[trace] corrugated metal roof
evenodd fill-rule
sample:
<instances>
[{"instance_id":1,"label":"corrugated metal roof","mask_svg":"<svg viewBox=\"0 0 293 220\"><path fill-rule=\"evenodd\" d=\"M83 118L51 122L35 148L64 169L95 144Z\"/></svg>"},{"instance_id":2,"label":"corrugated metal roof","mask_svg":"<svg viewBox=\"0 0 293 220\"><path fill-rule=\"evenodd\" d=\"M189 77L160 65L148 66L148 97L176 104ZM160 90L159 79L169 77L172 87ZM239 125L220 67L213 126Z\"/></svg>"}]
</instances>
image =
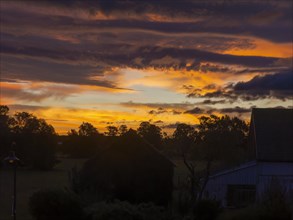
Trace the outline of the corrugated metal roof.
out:
<instances>
[{"instance_id":1,"label":"corrugated metal roof","mask_svg":"<svg viewBox=\"0 0 293 220\"><path fill-rule=\"evenodd\" d=\"M262 161L287 162L293 162L293 109L268 109L254 108L252 111L251 123L253 123L251 127L255 132L250 131L251 135L255 135L254 139L256 146L256 152L257 160Z\"/></svg>"}]
</instances>

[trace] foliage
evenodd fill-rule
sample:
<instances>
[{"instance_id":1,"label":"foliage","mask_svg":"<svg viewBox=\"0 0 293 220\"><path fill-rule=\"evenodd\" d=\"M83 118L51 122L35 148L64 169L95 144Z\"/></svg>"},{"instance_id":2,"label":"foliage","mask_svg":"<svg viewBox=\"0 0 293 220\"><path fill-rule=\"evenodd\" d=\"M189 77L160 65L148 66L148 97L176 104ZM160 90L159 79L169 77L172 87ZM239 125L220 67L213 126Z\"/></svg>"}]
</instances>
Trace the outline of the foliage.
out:
<instances>
[{"instance_id":1,"label":"foliage","mask_svg":"<svg viewBox=\"0 0 293 220\"><path fill-rule=\"evenodd\" d=\"M198 155L202 155L204 159L209 160L216 160L231 161L230 155L241 155L243 149L244 149L246 141L249 128L246 122L236 117L231 118L227 115L219 117L214 115L208 116L210 117L203 116L199 118L198 133L196 141L196 145L198 146ZM233 158L238 160L241 158L233 157Z\"/></svg>"},{"instance_id":2,"label":"foliage","mask_svg":"<svg viewBox=\"0 0 293 220\"><path fill-rule=\"evenodd\" d=\"M222 213L219 216L218 220L260 220L259 217L259 210L254 206L251 206L243 208L234 210L226 210Z\"/></svg>"},{"instance_id":3,"label":"foliage","mask_svg":"<svg viewBox=\"0 0 293 220\"><path fill-rule=\"evenodd\" d=\"M86 209L87 214L92 217L92 220L163 220L167 219L167 215L163 208L154 205L150 203L143 203L136 205L130 204L130 203L117 200L113 202L103 202L97 203L92 205Z\"/></svg>"},{"instance_id":4,"label":"foliage","mask_svg":"<svg viewBox=\"0 0 293 220\"><path fill-rule=\"evenodd\" d=\"M179 153L180 155L186 153L194 143L197 135L197 130L196 132L195 128L190 125L182 123L181 123L177 125L176 129L173 134L173 138L176 145L179 150Z\"/></svg>"},{"instance_id":5,"label":"foliage","mask_svg":"<svg viewBox=\"0 0 293 220\"><path fill-rule=\"evenodd\" d=\"M126 125L120 125L118 129L119 133L120 136L124 134L128 131L128 129Z\"/></svg>"},{"instance_id":6,"label":"foliage","mask_svg":"<svg viewBox=\"0 0 293 220\"><path fill-rule=\"evenodd\" d=\"M58 190L60 189L55 190L49 189L51 190L45 190L39 191L33 194L30 199L29 204L30 211L33 217L37 220L52 220L50 219L59 220L83 219L83 212L82 207L77 197L72 193L68 191L62 190Z\"/></svg>"},{"instance_id":7,"label":"foliage","mask_svg":"<svg viewBox=\"0 0 293 220\"><path fill-rule=\"evenodd\" d=\"M22 163L26 164L38 169L46 170L50 169L54 166L55 162L56 134L54 128L50 125L43 119L38 118L32 114L25 112L16 112L13 116L9 116L9 108L6 106L0 106L0 110L1 114L0 116L1 138L1 149L0 153L7 154L9 150L11 143L15 141L16 145L15 150L18 157L21 159Z\"/></svg>"},{"instance_id":8,"label":"foliage","mask_svg":"<svg viewBox=\"0 0 293 220\"><path fill-rule=\"evenodd\" d=\"M106 127L108 131L104 133L107 135L108 136L109 136L113 137L118 135L118 128L114 126L108 126Z\"/></svg>"},{"instance_id":9,"label":"foliage","mask_svg":"<svg viewBox=\"0 0 293 220\"><path fill-rule=\"evenodd\" d=\"M197 202L193 210L194 214L196 220L215 220L218 216L219 214L222 210L218 201L213 200L209 200L205 199L206 200L201 200Z\"/></svg>"},{"instance_id":10,"label":"foliage","mask_svg":"<svg viewBox=\"0 0 293 220\"><path fill-rule=\"evenodd\" d=\"M70 130L66 139L65 139L61 148L61 151L66 154L74 158L86 158L91 156L97 153L101 144L103 136L102 134L99 134L98 130L91 124L87 122L83 122L79 127L79 130L77 131L73 129Z\"/></svg>"},{"instance_id":11,"label":"foliage","mask_svg":"<svg viewBox=\"0 0 293 220\"><path fill-rule=\"evenodd\" d=\"M192 153L195 146L195 140L197 137L197 131L192 126L185 124L178 124L176 129L173 134L173 141L176 146L177 146L180 157L182 157L184 163L188 171L188 185L190 196L191 197L189 202L187 203L190 205L196 201L197 195L201 189L200 190L201 185L200 185L202 176L200 176L195 168L195 163L191 160L190 156ZM189 207L191 206L185 208L189 210L192 207Z\"/></svg>"},{"instance_id":12,"label":"foliage","mask_svg":"<svg viewBox=\"0 0 293 220\"><path fill-rule=\"evenodd\" d=\"M0 155L7 153L9 151L9 147L11 143L11 138L11 119L8 114L9 114L9 110L8 106L6 106L0 105L0 144Z\"/></svg>"},{"instance_id":13,"label":"foliage","mask_svg":"<svg viewBox=\"0 0 293 220\"><path fill-rule=\"evenodd\" d=\"M79 127L79 128L78 132L79 136L87 136L85 137L96 136L98 134L98 130L90 123L86 122L83 122Z\"/></svg>"},{"instance_id":14,"label":"foliage","mask_svg":"<svg viewBox=\"0 0 293 220\"><path fill-rule=\"evenodd\" d=\"M155 125L148 122L142 122L137 130L137 133L151 144L156 148L159 149L163 148L162 147L162 132L161 128Z\"/></svg>"},{"instance_id":15,"label":"foliage","mask_svg":"<svg viewBox=\"0 0 293 220\"><path fill-rule=\"evenodd\" d=\"M248 125L243 121L237 118L230 118L228 115L219 117L214 115L208 116L210 117L203 116L199 118L199 124L194 128L193 126L181 123L177 125L177 127L172 136L173 145L178 149L178 154L182 159L188 171L189 185L189 189L192 201L194 202L201 199L205 187L208 181L209 176L212 164L215 160L220 160L226 163L234 163L234 160L239 161L243 154L243 153L248 131ZM199 169L195 161L205 161L206 164L204 169ZM231 154L235 155L231 161L230 157Z\"/></svg>"},{"instance_id":16,"label":"foliage","mask_svg":"<svg viewBox=\"0 0 293 220\"><path fill-rule=\"evenodd\" d=\"M260 219L265 220L271 220L275 219L284 220L291 219L293 216L292 210L290 209L289 194L291 193L284 189L277 178L272 178L272 179L269 186L262 196L262 198L259 204L258 205L260 212ZM292 203L291 206L293 205Z\"/></svg>"}]
</instances>

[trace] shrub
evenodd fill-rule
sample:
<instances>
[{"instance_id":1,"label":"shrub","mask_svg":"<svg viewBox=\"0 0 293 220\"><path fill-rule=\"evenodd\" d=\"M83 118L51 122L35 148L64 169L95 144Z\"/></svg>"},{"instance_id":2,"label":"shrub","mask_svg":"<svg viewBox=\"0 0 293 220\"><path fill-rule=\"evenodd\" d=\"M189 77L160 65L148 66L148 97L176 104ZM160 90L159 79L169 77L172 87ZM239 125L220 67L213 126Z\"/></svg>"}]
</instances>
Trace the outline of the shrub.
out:
<instances>
[{"instance_id":1,"label":"shrub","mask_svg":"<svg viewBox=\"0 0 293 220\"><path fill-rule=\"evenodd\" d=\"M269 186L262 196L262 199L258 205L259 211L260 209L260 214L259 219L264 220L272 220L276 219L281 220L290 220L292 216L292 213L289 200L287 196L285 195L289 194L289 192L283 188L278 179L276 178L272 178L272 179Z\"/></svg>"},{"instance_id":2,"label":"shrub","mask_svg":"<svg viewBox=\"0 0 293 220\"><path fill-rule=\"evenodd\" d=\"M196 220L213 220L217 218L219 214L222 210L219 202L215 200L211 200L205 199L206 200L201 200L197 202L194 208L194 215Z\"/></svg>"},{"instance_id":3,"label":"shrub","mask_svg":"<svg viewBox=\"0 0 293 220\"><path fill-rule=\"evenodd\" d=\"M101 202L93 205L88 208L87 209L87 214L92 217L92 220L139 220L143 220L143 217L141 213L137 210L135 206L133 206L127 202L117 202L113 203Z\"/></svg>"},{"instance_id":4,"label":"shrub","mask_svg":"<svg viewBox=\"0 0 293 220\"><path fill-rule=\"evenodd\" d=\"M144 218L142 219L147 220L164 220L166 219L171 220L170 218L165 211L165 209L159 206L157 206L152 203L141 203L136 206L138 211L142 214Z\"/></svg>"},{"instance_id":5,"label":"shrub","mask_svg":"<svg viewBox=\"0 0 293 220\"><path fill-rule=\"evenodd\" d=\"M254 206L248 206L250 207L240 208L242 209L228 210L224 211L219 217L218 220L259 220L259 210Z\"/></svg>"},{"instance_id":6,"label":"shrub","mask_svg":"<svg viewBox=\"0 0 293 220\"><path fill-rule=\"evenodd\" d=\"M167 215L164 209L161 207L156 206L151 203L143 203L136 205L131 204L127 202L116 201L114 202L100 202L92 205L86 209L87 215L91 216L92 220L168 220Z\"/></svg>"},{"instance_id":7,"label":"shrub","mask_svg":"<svg viewBox=\"0 0 293 220\"><path fill-rule=\"evenodd\" d=\"M41 190L33 194L30 199L29 204L30 211L35 220L41 220L69 220L76 219L80 220L83 216L83 212L82 207L77 197L72 193L68 191L58 189L54 190L50 189L48 190Z\"/></svg>"}]
</instances>

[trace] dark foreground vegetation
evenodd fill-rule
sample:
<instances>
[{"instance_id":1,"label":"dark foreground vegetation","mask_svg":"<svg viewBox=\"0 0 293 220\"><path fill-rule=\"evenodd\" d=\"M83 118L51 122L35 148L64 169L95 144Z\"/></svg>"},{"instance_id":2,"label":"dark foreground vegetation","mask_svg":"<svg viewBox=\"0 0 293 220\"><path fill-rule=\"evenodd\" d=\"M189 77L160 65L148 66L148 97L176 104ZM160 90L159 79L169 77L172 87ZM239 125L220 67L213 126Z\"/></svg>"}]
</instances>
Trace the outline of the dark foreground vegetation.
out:
<instances>
[{"instance_id":1,"label":"dark foreground vegetation","mask_svg":"<svg viewBox=\"0 0 293 220\"><path fill-rule=\"evenodd\" d=\"M80 167L67 166L68 173L62 175L62 181L55 181L53 175L48 182L47 186L39 190L40 184L33 189L27 197L29 197L29 211L35 220L64 219L115 220L184 220L243 219L291 219L290 206L281 190L272 190L267 192L263 200L250 207L243 209L231 211L223 210L218 201L203 199L203 192L211 172L217 169L234 165L251 158L253 151L247 147L248 124L238 118L231 118L227 116L218 117L214 115L199 118L199 123L196 127L186 124L179 124L171 136L164 134L161 128L148 122L142 122L137 130L128 129L125 124L119 127L107 126L107 132L101 134L91 123L83 122L77 130L70 130L66 136L57 135L53 127L44 120L26 112L20 112L10 116L8 106L0 106L0 152L1 162L12 149L21 160L18 173L35 172L39 175L50 176L52 171L56 177L60 175L58 171L58 162L62 163L69 158L83 158L85 162ZM33 185L35 179L31 176L18 183L18 186L29 184ZM9 173L7 164L2 164L0 172ZM50 185L50 181L56 183ZM63 178L68 175L68 179Z\"/></svg>"}]
</instances>

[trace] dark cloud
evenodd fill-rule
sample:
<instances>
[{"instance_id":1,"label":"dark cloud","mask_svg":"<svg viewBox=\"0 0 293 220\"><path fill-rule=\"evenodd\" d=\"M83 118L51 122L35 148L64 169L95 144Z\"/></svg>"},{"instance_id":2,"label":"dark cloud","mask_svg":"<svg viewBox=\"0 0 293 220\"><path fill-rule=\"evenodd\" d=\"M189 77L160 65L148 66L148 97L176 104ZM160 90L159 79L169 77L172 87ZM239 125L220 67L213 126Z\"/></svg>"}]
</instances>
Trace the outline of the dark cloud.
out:
<instances>
[{"instance_id":1,"label":"dark cloud","mask_svg":"<svg viewBox=\"0 0 293 220\"><path fill-rule=\"evenodd\" d=\"M40 82L42 81L69 84L88 85L120 90L124 88L117 87L116 83L105 78L103 73L105 69L98 66L94 67L90 65L72 65L64 63L49 62L48 60L40 60L29 58L20 58L20 57L1 55L1 81L9 82L19 80L35 81Z\"/></svg>"},{"instance_id":2,"label":"dark cloud","mask_svg":"<svg viewBox=\"0 0 293 220\"><path fill-rule=\"evenodd\" d=\"M202 109L198 107L196 107L192 109L184 112L184 113L191 114L197 114L195 115L199 114L203 114L205 111Z\"/></svg>"},{"instance_id":3,"label":"dark cloud","mask_svg":"<svg viewBox=\"0 0 293 220\"><path fill-rule=\"evenodd\" d=\"M213 90L217 88L218 87L214 84L209 84L205 86L202 88L208 90Z\"/></svg>"},{"instance_id":4,"label":"dark cloud","mask_svg":"<svg viewBox=\"0 0 293 220\"><path fill-rule=\"evenodd\" d=\"M25 11L25 9L40 4L34 1L19 8L16 16L8 17L14 12L10 10L3 10L5 21L10 23L21 17L24 19L23 24L39 24L41 27L45 21L52 27L59 28L61 27L70 29L79 27L88 28L112 28L119 27L128 30L145 30L171 34L174 33L217 33L224 34L254 36L267 39L278 42L291 42L292 38L291 22L291 7L290 3L282 4L277 1L204 1L191 1L187 0L177 1L136 1L132 0L128 1L102 1L91 2L93 1L71 1L61 4L54 1L47 2L45 6L60 7L68 10L63 10L63 15L60 11L58 16L49 16L43 13L38 13L37 9L32 14L32 10ZM75 12L82 9L85 10L91 15L101 13L107 16L113 16L108 20L101 20L81 19L77 20ZM20 16L20 13L30 13L30 16Z\"/></svg>"},{"instance_id":5,"label":"dark cloud","mask_svg":"<svg viewBox=\"0 0 293 220\"><path fill-rule=\"evenodd\" d=\"M200 71L204 73L210 72L214 72L225 73L233 72L233 69L232 69L228 67L222 67L219 65L215 65L208 63L207 64L201 65L200 66Z\"/></svg>"},{"instance_id":6,"label":"dark cloud","mask_svg":"<svg viewBox=\"0 0 293 220\"><path fill-rule=\"evenodd\" d=\"M182 112L177 110L173 110L171 111L173 115L178 115L182 114Z\"/></svg>"},{"instance_id":7,"label":"dark cloud","mask_svg":"<svg viewBox=\"0 0 293 220\"><path fill-rule=\"evenodd\" d=\"M244 108L237 106L233 108L226 108L218 109L214 110L217 111L221 113L227 114L232 113L238 113L240 114L245 113L249 113L251 112L251 108Z\"/></svg>"},{"instance_id":8,"label":"dark cloud","mask_svg":"<svg viewBox=\"0 0 293 220\"><path fill-rule=\"evenodd\" d=\"M237 70L232 71L236 74L240 74L257 73L273 73L283 71L288 69L288 66L292 65L289 63L286 64L284 63L285 64L282 68L282 66L266 68L244 68L240 70L236 71ZM282 62L286 60L287 59L282 59Z\"/></svg>"},{"instance_id":9,"label":"dark cloud","mask_svg":"<svg viewBox=\"0 0 293 220\"><path fill-rule=\"evenodd\" d=\"M9 105L10 110L15 112L16 111L28 111L43 110L50 109L50 107L46 106L41 106L31 105L27 105L15 104L13 105Z\"/></svg>"},{"instance_id":10,"label":"dark cloud","mask_svg":"<svg viewBox=\"0 0 293 220\"><path fill-rule=\"evenodd\" d=\"M174 110L175 109L169 110L168 110L161 108L156 109L158 110L152 110L148 112L148 113L152 115L167 114L177 115L182 114L182 111Z\"/></svg>"},{"instance_id":11,"label":"dark cloud","mask_svg":"<svg viewBox=\"0 0 293 220\"><path fill-rule=\"evenodd\" d=\"M155 115L167 113L167 111L165 110L152 110L147 113L154 115Z\"/></svg>"},{"instance_id":12,"label":"dark cloud","mask_svg":"<svg viewBox=\"0 0 293 220\"><path fill-rule=\"evenodd\" d=\"M136 57L142 57L142 63L146 66L152 66L150 62L169 56L173 58L178 59L178 63L171 62L168 64L160 64L154 67L171 67L178 69L182 68L198 70L200 68L198 63L202 61L220 63L234 65L238 65L255 67L272 66L280 59L271 57L249 56L240 56L214 53L210 52L197 50L193 49L179 49L173 48L151 47L142 47L137 50L132 59ZM193 60L193 64L189 66L186 64L190 64L190 60Z\"/></svg>"},{"instance_id":13,"label":"dark cloud","mask_svg":"<svg viewBox=\"0 0 293 220\"><path fill-rule=\"evenodd\" d=\"M189 98L200 98L207 99L197 105L224 104L223 99L232 102L242 100L247 101L270 97L283 99L292 97L292 70L287 71L283 70L292 64L292 60L277 57L243 56L220 54L229 49L250 49L255 46L252 37L257 37L273 42L292 43L292 3L288 1L211 1L191 0L173 1L157 0L143 1L103 0L99 1L79 0L61 0L59 1L5 1L1 3L1 81L14 82L19 80L36 81L95 86L116 90L125 89L120 87L118 83L119 73L111 72L113 68L133 68L140 69L153 68L163 70L171 68L177 70L196 70L203 74L210 72L217 73L242 74L259 73L260 75L246 82L241 82L221 88L211 84L203 88L198 88L192 85L183 86ZM125 106L145 106L153 109L149 114L159 114L167 109L169 114L179 114L192 108L196 113L195 105L190 103L120 103ZM25 91L16 92L6 90L6 95L18 96L22 99L39 101L51 97L62 97L62 94L42 93L36 94ZM207 93L203 94L203 89L209 89ZM105 72L112 74L109 78Z\"/></svg>"},{"instance_id":14,"label":"dark cloud","mask_svg":"<svg viewBox=\"0 0 293 220\"><path fill-rule=\"evenodd\" d=\"M225 87L219 89L212 92L208 92L202 95L197 91L190 89L187 95L188 98L221 98L233 102L238 100L251 101L267 98L275 98L283 100L293 98L293 74L292 70L288 70L277 73L264 75L260 75L256 76L250 80L245 82L239 82L235 84L231 84ZM203 102L198 104L204 104Z\"/></svg>"},{"instance_id":15,"label":"dark cloud","mask_svg":"<svg viewBox=\"0 0 293 220\"><path fill-rule=\"evenodd\" d=\"M193 107L193 104L188 102L178 103L140 103L129 101L131 102L123 102L119 104L126 107L131 107L129 108L136 107L144 107L155 108L159 110L157 111L163 111L166 109L184 109L188 108ZM154 113L153 111L152 113Z\"/></svg>"},{"instance_id":16,"label":"dark cloud","mask_svg":"<svg viewBox=\"0 0 293 220\"><path fill-rule=\"evenodd\" d=\"M233 114L235 113L239 115L240 117L243 114L249 115L251 113L252 109L258 107L256 106L252 106L249 108L242 107L236 106L234 107L229 108L213 109L206 112L210 114L211 114L216 112L224 114ZM269 107L272 108L281 108L283 109L287 107L280 106L276 106L274 107Z\"/></svg>"},{"instance_id":17,"label":"dark cloud","mask_svg":"<svg viewBox=\"0 0 293 220\"><path fill-rule=\"evenodd\" d=\"M156 124L160 124L165 123L161 120L158 120L153 122Z\"/></svg>"},{"instance_id":18,"label":"dark cloud","mask_svg":"<svg viewBox=\"0 0 293 220\"><path fill-rule=\"evenodd\" d=\"M3 2L1 6L1 56L3 65L1 64L2 79L11 80L17 79L75 84L90 85L114 89L121 89L115 80L110 80L103 74L115 67L123 68L128 67L140 69L150 68L163 69L172 68L178 70L198 70L204 73L209 72L239 74L251 73L253 71L267 72L279 68L284 68L284 59L272 57L227 55L220 52L233 48L245 49L254 47L254 42L250 39L242 36L256 36L280 42L291 42L292 37L287 7L277 2L268 2L254 1L250 3L233 1L228 3L224 1L192 1L188 0L176 1L123 1L119 0L101 1L87 1L70 0L68 1L49 1ZM193 90L188 97L197 97L197 91ZM244 69L237 72L233 69L233 65ZM107 15L102 19L93 17L100 14ZM88 12L86 17L82 12ZM257 25L260 21L264 25Z\"/></svg>"},{"instance_id":19,"label":"dark cloud","mask_svg":"<svg viewBox=\"0 0 293 220\"><path fill-rule=\"evenodd\" d=\"M204 94L201 94L196 91L192 91L186 95L189 98L210 98L208 99L214 98L218 99L218 98L227 100L231 102L233 102L237 100L239 98L237 94L234 93L230 90L226 90L225 88L221 88L212 92L208 92Z\"/></svg>"},{"instance_id":20,"label":"dark cloud","mask_svg":"<svg viewBox=\"0 0 293 220\"><path fill-rule=\"evenodd\" d=\"M1 49L3 54L8 54L12 55L25 56L36 58L40 58L49 59L50 61L71 63L71 65L80 63L81 65L89 64L93 65L94 63L106 66L120 67L127 66L137 68L144 68L148 67L161 68L169 68L193 70L201 70L200 62L211 62L232 65L238 65L252 67L274 66L278 65L277 62L281 59L272 57L250 56L241 56L215 53L193 49L165 48L166 47L140 47L137 49L133 50L133 47L128 47L122 44L120 48L115 45L108 48L107 52L104 50L65 50L36 47L28 47L24 46L20 47L12 45L3 45ZM210 66L210 71L220 71L222 70L227 72L228 68L222 68ZM161 59L167 58L168 57L173 58L168 61L160 62ZM137 58L141 59L140 63L135 62Z\"/></svg>"},{"instance_id":21,"label":"dark cloud","mask_svg":"<svg viewBox=\"0 0 293 220\"><path fill-rule=\"evenodd\" d=\"M280 98L292 97L293 95L293 74L292 70L288 70L283 72L267 75L261 76L257 76L250 80L246 82L240 82L234 85L233 88L234 92L241 95L245 95L255 97L260 96L264 96Z\"/></svg>"},{"instance_id":22,"label":"dark cloud","mask_svg":"<svg viewBox=\"0 0 293 220\"><path fill-rule=\"evenodd\" d=\"M207 99L201 102L196 103L196 104L203 105L210 105L221 104L225 104L227 101L225 99L217 100L213 100Z\"/></svg>"}]
</instances>

